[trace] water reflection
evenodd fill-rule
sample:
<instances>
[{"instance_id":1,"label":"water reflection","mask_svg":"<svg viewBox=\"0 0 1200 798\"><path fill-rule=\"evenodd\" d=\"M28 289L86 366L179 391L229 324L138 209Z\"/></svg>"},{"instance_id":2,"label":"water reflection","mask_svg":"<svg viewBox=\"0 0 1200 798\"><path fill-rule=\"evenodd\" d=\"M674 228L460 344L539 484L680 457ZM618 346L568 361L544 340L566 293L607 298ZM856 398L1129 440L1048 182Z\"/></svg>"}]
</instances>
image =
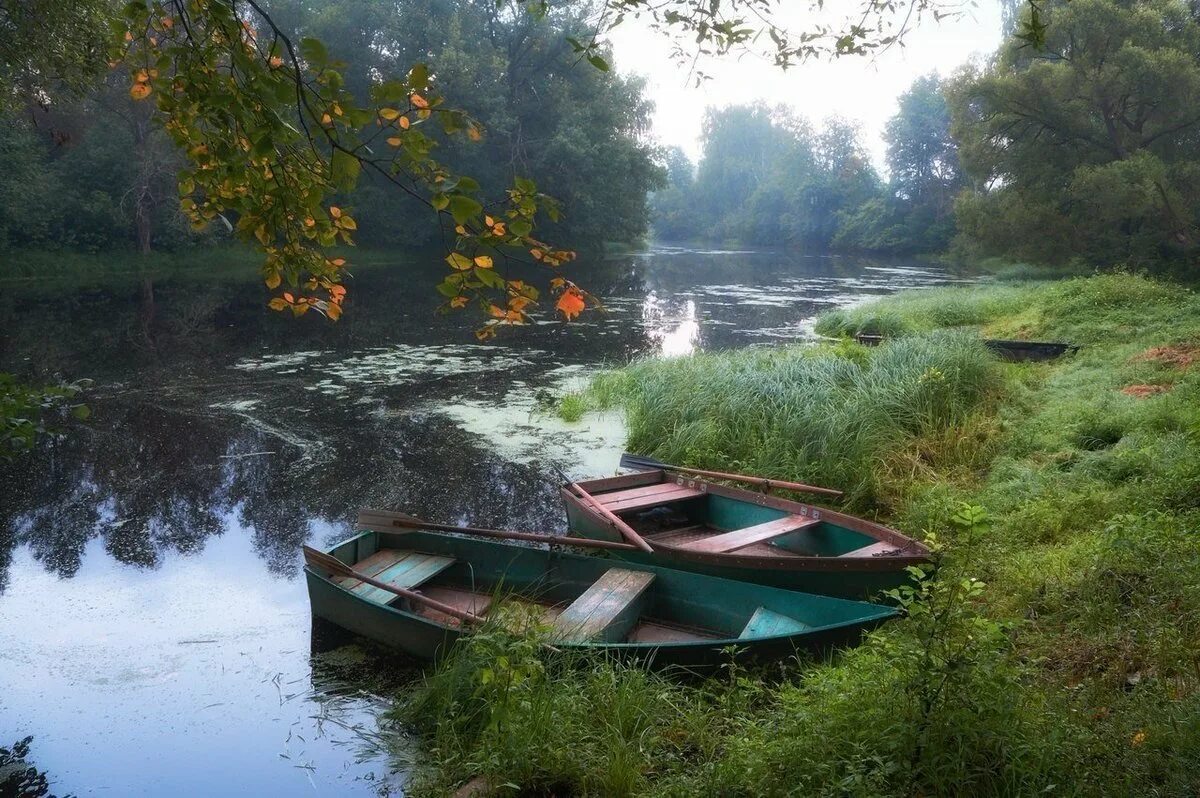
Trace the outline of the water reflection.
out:
<instances>
[{"instance_id":1,"label":"water reflection","mask_svg":"<svg viewBox=\"0 0 1200 798\"><path fill-rule=\"evenodd\" d=\"M237 772L248 794L292 794L318 785L339 794L371 794L386 762L363 763L328 730L345 726L352 741L374 717L371 691L363 684L325 721L325 690L314 677L299 546L343 538L360 506L399 508L437 520L554 531L564 524L556 487L560 470L575 476L612 473L623 433L614 415L571 424L546 413L540 396L579 388L593 369L647 355L679 355L702 349L804 340L819 309L902 288L952 279L928 267L768 253L703 253L661 248L599 263L574 276L605 299L607 311L568 325L543 322L483 346L471 339L469 320L434 314L437 297L412 288L436 283L442 266L360 268L345 319L335 325L265 313L258 283L227 285L176 275L72 289L28 285L0 298L0 369L95 380L92 422L0 472L6 486L0 520L0 740L37 735L40 764L62 779L64 792L107 789L119 795L228 792L227 773Z\"/></svg>"}]
</instances>

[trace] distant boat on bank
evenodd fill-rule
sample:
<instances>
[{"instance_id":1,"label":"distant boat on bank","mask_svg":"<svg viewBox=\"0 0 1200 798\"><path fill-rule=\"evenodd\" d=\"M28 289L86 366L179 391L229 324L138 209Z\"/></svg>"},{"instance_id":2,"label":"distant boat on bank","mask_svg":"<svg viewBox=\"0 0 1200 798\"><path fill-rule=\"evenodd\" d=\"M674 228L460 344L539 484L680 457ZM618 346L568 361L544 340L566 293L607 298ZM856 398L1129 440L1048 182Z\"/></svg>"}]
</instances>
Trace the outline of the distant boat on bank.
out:
<instances>
[{"instance_id":1,"label":"distant boat on bank","mask_svg":"<svg viewBox=\"0 0 1200 798\"><path fill-rule=\"evenodd\" d=\"M983 339L983 344L1001 359L1014 362L1051 360L1067 354L1074 354L1080 349L1078 345L1062 342L1049 342L995 339ZM865 346L875 346L889 339L885 336L879 335L857 334L854 339Z\"/></svg>"}]
</instances>

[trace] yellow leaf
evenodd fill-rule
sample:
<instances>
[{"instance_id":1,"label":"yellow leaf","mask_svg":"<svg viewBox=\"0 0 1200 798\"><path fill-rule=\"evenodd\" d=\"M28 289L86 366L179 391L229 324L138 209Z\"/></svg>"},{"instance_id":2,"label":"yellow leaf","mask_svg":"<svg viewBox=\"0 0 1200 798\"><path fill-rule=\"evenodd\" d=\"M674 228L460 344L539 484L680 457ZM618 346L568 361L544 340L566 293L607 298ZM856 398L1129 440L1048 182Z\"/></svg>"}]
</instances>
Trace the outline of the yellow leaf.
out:
<instances>
[{"instance_id":1,"label":"yellow leaf","mask_svg":"<svg viewBox=\"0 0 1200 798\"><path fill-rule=\"evenodd\" d=\"M448 264L453 268L457 270L464 271L471 269L473 264L471 259L459 253L455 252L448 255L445 259Z\"/></svg>"},{"instance_id":2,"label":"yellow leaf","mask_svg":"<svg viewBox=\"0 0 1200 798\"><path fill-rule=\"evenodd\" d=\"M429 107L429 102L419 94L413 93L410 98L410 101L413 106L419 109L425 109Z\"/></svg>"},{"instance_id":3,"label":"yellow leaf","mask_svg":"<svg viewBox=\"0 0 1200 798\"><path fill-rule=\"evenodd\" d=\"M330 320L337 321L342 313L342 308L340 304L332 303L328 303L324 310L326 315Z\"/></svg>"},{"instance_id":4,"label":"yellow leaf","mask_svg":"<svg viewBox=\"0 0 1200 798\"><path fill-rule=\"evenodd\" d=\"M407 116L400 116L397 122L400 127L401 128L406 130L409 129L411 123Z\"/></svg>"},{"instance_id":5,"label":"yellow leaf","mask_svg":"<svg viewBox=\"0 0 1200 798\"><path fill-rule=\"evenodd\" d=\"M321 118L321 124L325 126L330 126L332 123L332 119L329 113L324 113Z\"/></svg>"},{"instance_id":6,"label":"yellow leaf","mask_svg":"<svg viewBox=\"0 0 1200 798\"><path fill-rule=\"evenodd\" d=\"M142 69L137 72L134 77L135 82L140 83L144 83L148 82L149 78L148 74L146 70Z\"/></svg>"},{"instance_id":7,"label":"yellow leaf","mask_svg":"<svg viewBox=\"0 0 1200 798\"><path fill-rule=\"evenodd\" d=\"M133 100L138 101L145 99L151 92L151 87L146 83L136 83L129 89L129 94Z\"/></svg>"},{"instance_id":8,"label":"yellow leaf","mask_svg":"<svg viewBox=\"0 0 1200 798\"><path fill-rule=\"evenodd\" d=\"M397 119L400 115L400 112L393 108L382 108L378 114L385 120L390 121Z\"/></svg>"},{"instance_id":9,"label":"yellow leaf","mask_svg":"<svg viewBox=\"0 0 1200 798\"><path fill-rule=\"evenodd\" d=\"M462 225L457 225L455 228L456 233L460 235L466 235L468 230Z\"/></svg>"},{"instance_id":10,"label":"yellow leaf","mask_svg":"<svg viewBox=\"0 0 1200 798\"><path fill-rule=\"evenodd\" d=\"M484 255L475 257L474 261L475 265L481 268L488 269L493 268L493 260L490 256Z\"/></svg>"},{"instance_id":11,"label":"yellow leaf","mask_svg":"<svg viewBox=\"0 0 1200 798\"><path fill-rule=\"evenodd\" d=\"M355 220L349 216L344 215L337 222L338 226L345 230L355 230L358 228Z\"/></svg>"},{"instance_id":12,"label":"yellow leaf","mask_svg":"<svg viewBox=\"0 0 1200 798\"><path fill-rule=\"evenodd\" d=\"M265 279L265 284L268 289L273 290L280 286L282 280L281 275L277 272L271 272Z\"/></svg>"},{"instance_id":13,"label":"yellow leaf","mask_svg":"<svg viewBox=\"0 0 1200 798\"><path fill-rule=\"evenodd\" d=\"M274 297L268 304L269 308L276 311L280 311L286 308L289 303L281 297Z\"/></svg>"},{"instance_id":14,"label":"yellow leaf","mask_svg":"<svg viewBox=\"0 0 1200 798\"><path fill-rule=\"evenodd\" d=\"M454 308L459 308L464 307L467 303L469 299L465 296L457 296L452 298L450 302L450 306Z\"/></svg>"},{"instance_id":15,"label":"yellow leaf","mask_svg":"<svg viewBox=\"0 0 1200 798\"><path fill-rule=\"evenodd\" d=\"M386 139L387 144L393 147L398 147L402 146L403 142L400 137L390 137Z\"/></svg>"},{"instance_id":16,"label":"yellow leaf","mask_svg":"<svg viewBox=\"0 0 1200 798\"><path fill-rule=\"evenodd\" d=\"M541 260L544 258L545 254L540 248L534 248L529 251L532 257L537 260Z\"/></svg>"},{"instance_id":17,"label":"yellow leaf","mask_svg":"<svg viewBox=\"0 0 1200 798\"><path fill-rule=\"evenodd\" d=\"M338 219L342 216L342 212L340 208L336 206L331 206L329 210L330 215L334 220Z\"/></svg>"}]
</instances>

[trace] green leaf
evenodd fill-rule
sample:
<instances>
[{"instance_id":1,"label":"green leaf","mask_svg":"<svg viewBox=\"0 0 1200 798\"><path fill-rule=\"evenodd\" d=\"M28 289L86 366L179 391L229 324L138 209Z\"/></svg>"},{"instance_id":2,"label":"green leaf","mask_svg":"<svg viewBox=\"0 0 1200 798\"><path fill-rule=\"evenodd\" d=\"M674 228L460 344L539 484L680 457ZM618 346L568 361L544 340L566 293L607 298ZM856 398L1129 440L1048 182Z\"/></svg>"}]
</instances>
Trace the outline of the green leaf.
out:
<instances>
[{"instance_id":1,"label":"green leaf","mask_svg":"<svg viewBox=\"0 0 1200 798\"><path fill-rule=\"evenodd\" d=\"M588 56L587 60L597 69L604 72L608 72L610 67L607 61L603 57L593 54Z\"/></svg>"},{"instance_id":2,"label":"green leaf","mask_svg":"<svg viewBox=\"0 0 1200 798\"><path fill-rule=\"evenodd\" d=\"M324 44L318 39L311 37L302 38L299 44L300 52L304 59L313 65L318 67L323 66L328 62L328 52Z\"/></svg>"},{"instance_id":3,"label":"green leaf","mask_svg":"<svg viewBox=\"0 0 1200 798\"><path fill-rule=\"evenodd\" d=\"M441 294L447 297L452 298L459 294L459 288L454 284L447 281L444 281L436 286L436 290Z\"/></svg>"},{"instance_id":4,"label":"green leaf","mask_svg":"<svg viewBox=\"0 0 1200 798\"><path fill-rule=\"evenodd\" d=\"M450 198L448 205L450 212L456 223L460 224L464 224L482 211L482 205L475 200L469 197L461 195L455 195Z\"/></svg>"},{"instance_id":5,"label":"green leaf","mask_svg":"<svg viewBox=\"0 0 1200 798\"><path fill-rule=\"evenodd\" d=\"M81 404L73 407L71 411L73 416L77 419L83 421L91 417L91 409L86 405Z\"/></svg>"},{"instance_id":6,"label":"green leaf","mask_svg":"<svg viewBox=\"0 0 1200 798\"><path fill-rule=\"evenodd\" d=\"M420 89L424 89L428 86L429 80L429 70L427 65L423 63L417 63L411 68L408 81L411 88L415 90Z\"/></svg>"},{"instance_id":7,"label":"green leaf","mask_svg":"<svg viewBox=\"0 0 1200 798\"><path fill-rule=\"evenodd\" d=\"M449 204L449 198L443 193L436 193L431 198L431 203L435 210L441 211L446 209Z\"/></svg>"},{"instance_id":8,"label":"green leaf","mask_svg":"<svg viewBox=\"0 0 1200 798\"><path fill-rule=\"evenodd\" d=\"M475 268L473 273L475 277L488 287L500 289L504 288L506 284L506 279L496 273L494 269L487 269Z\"/></svg>"},{"instance_id":9,"label":"green leaf","mask_svg":"<svg viewBox=\"0 0 1200 798\"><path fill-rule=\"evenodd\" d=\"M509 223L508 228L511 233L518 236L528 236L532 231L532 224L528 221L524 219L515 219Z\"/></svg>"},{"instance_id":10,"label":"green leaf","mask_svg":"<svg viewBox=\"0 0 1200 798\"><path fill-rule=\"evenodd\" d=\"M342 150L334 150L331 162L331 176L338 189L345 192L353 189L361 171L361 165L357 158Z\"/></svg>"}]
</instances>

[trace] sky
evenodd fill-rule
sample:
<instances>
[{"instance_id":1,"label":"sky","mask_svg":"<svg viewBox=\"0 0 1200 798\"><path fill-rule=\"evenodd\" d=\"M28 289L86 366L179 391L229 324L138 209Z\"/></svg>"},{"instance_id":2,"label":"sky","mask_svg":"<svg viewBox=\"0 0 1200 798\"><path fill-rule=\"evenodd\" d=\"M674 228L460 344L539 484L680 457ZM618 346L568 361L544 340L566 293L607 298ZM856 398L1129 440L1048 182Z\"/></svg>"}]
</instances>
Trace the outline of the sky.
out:
<instances>
[{"instance_id":1,"label":"sky","mask_svg":"<svg viewBox=\"0 0 1200 798\"><path fill-rule=\"evenodd\" d=\"M894 47L880 57L846 57L834 61L810 62L782 71L767 61L748 55L707 60L703 70L712 77L698 88L688 77L687 68L672 61L670 41L638 20L627 20L610 35L616 69L628 74L639 74L647 79L647 96L654 101L653 134L661 144L680 146L695 162L701 154L700 131L706 108L761 101L770 105L785 104L816 123L834 114L857 121L862 125L863 140L877 166L882 167L885 149L882 135L886 122L896 111L898 98L916 78L934 71L946 76L975 56L986 56L1000 44L1000 6L996 0L981 0L976 8L967 8L959 18L937 22L928 19L906 37L904 47ZM785 20L792 31L802 29L807 4L798 0L783 0L795 3L799 11Z\"/></svg>"}]
</instances>

